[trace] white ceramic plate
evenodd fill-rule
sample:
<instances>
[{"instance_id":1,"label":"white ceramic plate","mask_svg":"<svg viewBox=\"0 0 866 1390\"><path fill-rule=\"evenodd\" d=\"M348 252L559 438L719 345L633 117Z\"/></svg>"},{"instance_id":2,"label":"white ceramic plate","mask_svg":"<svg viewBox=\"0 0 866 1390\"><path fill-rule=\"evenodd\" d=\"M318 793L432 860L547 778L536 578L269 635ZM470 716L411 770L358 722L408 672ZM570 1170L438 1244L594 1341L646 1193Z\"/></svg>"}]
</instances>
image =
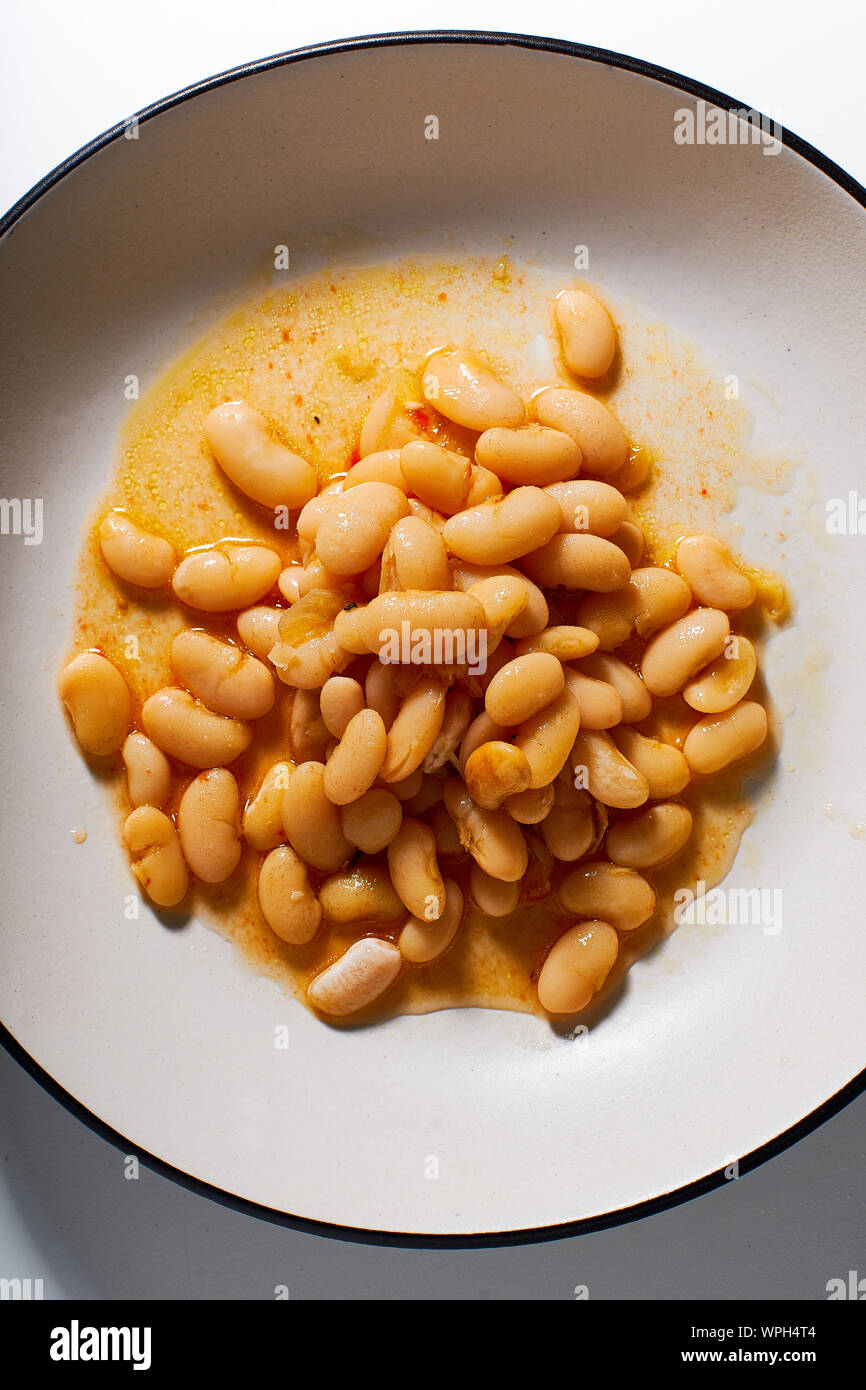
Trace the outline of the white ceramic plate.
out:
<instances>
[{"instance_id":1,"label":"white ceramic plate","mask_svg":"<svg viewBox=\"0 0 866 1390\"><path fill-rule=\"evenodd\" d=\"M856 487L866 429L863 320L866 229L863 189L787 132L782 150L675 143L676 110L738 104L675 75L614 55L524 37L432 34L361 40L272 59L207 82L145 111L136 130L113 129L48 177L5 219L2 249L4 432L3 497L44 499L44 543L0 536L6 644L1 676L5 783L1 1000L8 1045L45 1086L108 1137L205 1191L266 1215L376 1239L523 1240L628 1218L715 1185L736 1158L744 1172L824 1118L861 1088L866 1021L861 995L866 953L861 891L865 846L847 828L865 818L863 688L865 662L863 537L827 538L823 503ZM553 1038L543 1021L494 1011L447 1012L351 1033L331 1031L243 964L203 925L176 931L122 917L129 880L109 809L70 741L54 692L54 674L69 637L71 580L84 519L109 472L128 373L148 382L222 310L277 242L301 246L300 274L357 236L387 252L516 247L552 267L569 267L576 243L593 247L592 277L694 338L724 373L739 374L763 444L791 444L805 459L785 559L800 608L770 662L770 684L788 731L771 798L746 840L735 883L784 889L784 930L684 928L630 973L625 998L576 1043ZM288 1024L289 1050L273 1048L274 1027ZM439 141L424 141L427 115L439 116ZM69 830L87 825L87 845L74 845Z\"/></svg>"}]
</instances>

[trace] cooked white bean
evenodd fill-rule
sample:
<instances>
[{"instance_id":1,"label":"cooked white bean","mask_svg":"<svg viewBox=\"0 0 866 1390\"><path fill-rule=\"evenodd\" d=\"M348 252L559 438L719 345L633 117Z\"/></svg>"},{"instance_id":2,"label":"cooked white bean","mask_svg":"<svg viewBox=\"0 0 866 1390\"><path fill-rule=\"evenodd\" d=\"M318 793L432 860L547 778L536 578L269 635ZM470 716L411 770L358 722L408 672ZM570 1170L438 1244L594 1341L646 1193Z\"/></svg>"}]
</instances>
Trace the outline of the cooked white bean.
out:
<instances>
[{"instance_id":1,"label":"cooked white bean","mask_svg":"<svg viewBox=\"0 0 866 1390\"><path fill-rule=\"evenodd\" d=\"M290 778L294 765L291 761L277 761L268 769L255 793L248 801L243 812L242 823L243 836L251 847L262 852L274 849L285 838L282 820L282 800L284 791L288 788Z\"/></svg>"},{"instance_id":2,"label":"cooked white bean","mask_svg":"<svg viewBox=\"0 0 866 1390\"><path fill-rule=\"evenodd\" d=\"M613 686L621 700L621 721L627 724L640 722L649 716L652 708L652 698L639 674L624 662L608 653L598 652L582 660L579 669L585 674Z\"/></svg>"},{"instance_id":3,"label":"cooked white bean","mask_svg":"<svg viewBox=\"0 0 866 1390\"><path fill-rule=\"evenodd\" d=\"M484 810L473 801L463 781L456 776L446 780L443 795L446 809L454 822L463 848L468 851L479 866L492 877L508 882L516 882L524 876L528 862L528 849L519 825L503 810Z\"/></svg>"},{"instance_id":4,"label":"cooked white bean","mask_svg":"<svg viewBox=\"0 0 866 1390\"><path fill-rule=\"evenodd\" d=\"M338 806L343 806L357 799L370 789L383 767L390 737L381 718L376 711L365 708L351 718L339 743L326 764L324 776L324 788L329 800Z\"/></svg>"},{"instance_id":5,"label":"cooked white bean","mask_svg":"<svg viewBox=\"0 0 866 1390\"><path fill-rule=\"evenodd\" d=\"M583 455L583 473L607 478L622 467L628 457L628 441L616 418L601 402L591 395L568 388L553 387L543 391L533 399L534 414L539 422L569 434L581 448Z\"/></svg>"},{"instance_id":6,"label":"cooked white bean","mask_svg":"<svg viewBox=\"0 0 866 1390\"><path fill-rule=\"evenodd\" d=\"M693 771L703 774L716 772L754 751L764 743L768 730L768 719L764 707L755 701L743 701L727 711L701 718L690 731L684 742L683 751Z\"/></svg>"},{"instance_id":7,"label":"cooked white bean","mask_svg":"<svg viewBox=\"0 0 866 1390\"><path fill-rule=\"evenodd\" d=\"M553 807L554 799L554 790L552 784L544 787L529 788L519 793L509 796L503 804L506 811L519 823L525 825L534 825L543 821Z\"/></svg>"},{"instance_id":8,"label":"cooked white bean","mask_svg":"<svg viewBox=\"0 0 866 1390\"><path fill-rule=\"evenodd\" d=\"M691 591L684 579L673 571L665 568L649 566L633 570L629 586L636 597L634 627L638 636L647 637L684 616L691 605L692 597Z\"/></svg>"},{"instance_id":9,"label":"cooked white bean","mask_svg":"<svg viewBox=\"0 0 866 1390\"><path fill-rule=\"evenodd\" d=\"M469 458L429 441L412 441L402 448L400 458L401 468L409 490L425 505L445 515L451 515L465 506L471 482L472 463Z\"/></svg>"},{"instance_id":10,"label":"cooked white bean","mask_svg":"<svg viewBox=\"0 0 866 1390\"><path fill-rule=\"evenodd\" d=\"M399 712L387 732L385 755L378 774L385 783L395 783L403 780L421 767L434 745L444 722L446 698L446 687L437 676L421 676L405 698Z\"/></svg>"},{"instance_id":11,"label":"cooked white bean","mask_svg":"<svg viewBox=\"0 0 866 1390\"><path fill-rule=\"evenodd\" d=\"M485 742L471 754L465 764L463 772L468 792L477 805L489 810L498 809L507 798L527 790L531 779L531 769L525 755L510 743L499 741Z\"/></svg>"},{"instance_id":12,"label":"cooked white bean","mask_svg":"<svg viewBox=\"0 0 866 1390\"><path fill-rule=\"evenodd\" d=\"M312 867L322 872L331 873L341 867L351 856L353 847L343 834L339 809L328 799L324 787L325 766L313 760L300 764L293 772L282 799L282 819L287 838L296 852Z\"/></svg>"},{"instance_id":13,"label":"cooked white bean","mask_svg":"<svg viewBox=\"0 0 866 1390\"><path fill-rule=\"evenodd\" d=\"M628 516L628 507L624 497L615 487L601 481L580 479L555 484L544 489L559 503L563 518L560 530L565 533L587 533L610 539L622 526Z\"/></svg>"},{"instance_id":14,"label":"cooked white bean","mask_svg":"<svg viewBox=\"0 0 866 1390\"><path fill-rule=\"evenodd\" d=\"M337 640L346 650L357 653L373 652L389 663L405 659L404 652L417 664L431 664L430 645L437 634L443 645L443 664L450 664L453 657L448 655L447 643L457 652L460 638L468 644L469 634L485 629L485 612L480 602L473 595L454 591L409 591L382 594L362 608L337 614L334 630Z\"/></svg>"},{"instance_id":15,"label":"cooked white bean","mask_svg":"<svg viewBox=\"0 0 866 1390\"><path fill-rule=\"evenodd\" d=\"M152 805L140 805L131 813L124 823L123 837L132 857L131 870L151 900L159 907L170 908L181 902L188 890L189 876L176 829L169 817Z\"/></svg>"},{"instance_id":16,"label":"cooked white bean","mask_svg":"<svg viewBox=\"0 0 866 1390\"><path fill-rule=\"evenodd\" d=\"M529 579L519 570L509 565L486 566L457 562L452 571L455 587L467 592L473 591L476 585L485 579L506 577L520 581L525 587L527 594L527 602L505 630L508 637L516 639L533 637L541 633L547 626L549 615L549 608L545 597L540 588Z\"/></svg>"},{"instance_id":17,"label":"cooked white bean","mask_svg":"<svg viewBox=\"0 0 866 1390\"><path fill-rule=\"evenodd\" d=\"M349 869L332 875L323 882L319 891L319 899L325 918L341 926L363 922L390 923L402 916L405 910L384 866L374 862L358 862Z\"/></svg>"},{"instance_id":18,"label":"cooked white bean","mask_svg":"<svg viewBox=\"0 0 866 1390\"><path fill-rule=\"evenodd\" d=\"M676 554L677 567L686 580L699 603L733 612L747 608L754 602L757 591L753 580L737 567L728 547L717 537L702 534L683 538L678 544Z\"/></svg>"},{"instance_id":19,"label":"cooked white bean","mask_svg":"<svg viewBox=\"0 0 866 1390\"><path fill-rule=\"evenodd\" d=\"M245 495L267 508L283 506L293 510L303 507L318 491L318 478L314 469L306 460L273 437L263 416L247 404L237 401L215 406L205 421L205 435L220 468Z\"/></svg>"},{"instance_id":20,"label":"cooked white bean","mask_svg":"<svg viewBox=\"0 0 866 1390\"><path fill-rule=\"evenodd\" d=\"M408 513L408 502L403 491L386 483L366 482L354 487L336 499L323 516L316 533L316 550L326 568L338 575L357 575L368 569L381 554L392 526Z\"/></svg>"},{"instance_id":21,"label":"cooked white bean","mask_svg":"<svg viewBox=\"0 0 866 1390\"><path fill-rule=\"evenodd\" d=\"M362 426L359 443L360 460L382 451L396 451L419 434L414 422L406 411L404 402L393 389L387 389L371 404Z\"/></svg>"},{"instance_id":22,"label":"cooked white bean","mask_svg":"<svg viewBox=\"0 0 866 1390\"><path fill-rule=\"evenodd\" d=\"M204 630L185 629L173 638L170 650L171 663L176 676L188 690L215 712L243 719L259 719L272 708L275 698L275 688L272 673L259 661L231 643L221 641Z\"/></svg>"},{"instance_id":23,"label":"cooked white bean","mask_svg":"<svg viewBox=\"0 0 866 1390\"><path fill-rule=\"evenodd\" d=\"M414 915L409 917L398 938L399 951L404 959L415 964L424 964L440 957L452 943L460 926L463 912L463 893L455 881L445 879L445 905L440 917L432 922Z\"/></svg>"},{"instance_id":24,"label":"cooked white bean","mask_svg":"<svg viewBox=\"0 0 866 1390\"><path fill-rule=\"evenodd\" d=\"M626 520L609 538L613 544L622 549L632 567L638 566L643 555L645 544L644 532L634 523Z\"/></svg>"},{"instance_id":25,"label":"cooked white bean","mask_svg":"<svg viewBox=\"0 0 866 1390\"><path fill-rule=\"evenodd\" d=\"M257 886L258 901L266 922L278 937L289 944L297 946L309 943L317 933L322 917L322 909L310 886L306 864L289 845L282 844L272 849L260 867Z\"/></svg>"},{"instance_id":26,"label":"cooked white bean","mask_svg":"<svg viewBox=\"0 0 866 1390\"><path fill-rule=\"evenodd\" d=\"M563 768L567 760L580 726L580 705L567 673L565 688L560 696L519 727L513 741L528 759L532 775L529 788L536 789L551 783Z\"/></svg>"},{"instance_id":27,"label":"cooked white bean","mask_svg":"<svg viewBox=\"0 0 866 1390\"><path fill-rule=\"evenodd\" d=\"M747 637L731 635L722 653L697 673L696 677L683 688L683 697L687 704L702 714L720 713L731 708L742 700L752 685L757 669L757 655L754 647Z\"/></svg>"},{"instance_id":28,"label":"cooked white bean","mask_svg":"<svg viewBox=\"0 0 866 1390\"><path fill-rule=\"evenodd\" d=\"M324 755L329 739L329 732L323 722L320 711L319 690L296 689L292 697L290 724L290 742L293 758L296 763L309 762L324 762Z\"/></svg>"},{"instance_id":29,"label":"cooked white bean","mask_svg":"<svg viewBox=\"0 0 866 1390\"><path fill-rule=\"evenodd\" d=\"M559 430L533 423L513 428L495 427L484 432L477 441L475 457L479 465L489 470L499 478L516 485L544 486L573 478L580 470L582 455L580 448L570 436Z\"/></svg>"},{"instance_id":30,"label":"cooked white bean","mask_svg":"<svg viewBox=\"0 0 866 1390\"><path fill-rule=\"evenodd\" d=\"M622 724L614 733L613 737L620 752L647 779L650 799L665 799L678 795L688 783L690 776L688 760L679 749L663 741L648 737Z\"/></svg>"},{"instance_id":31,"label":"cooked white bean","mask_svg":"<svg viewBox=\"0 0 866 1390\"><path fill-rule=\"evenodd\" d=\"M539 488L518 487L500 501L487 502L477 507L469 508L449 518L442 530L450 551L462 559L478 565L499 565L528 554L543 545L555 535L561 522L561 511L556 500Z\"/></svg>"},{"instance_id":32,"label":"cooked white bean","mask_svg":"<svg viewBox=\"0 0 866 1390\"><path fill-rule=\"evenodd\" d=\"M485 696L485 708L492 720L501 726L516 726L531 718L560 696L565 686L565 677L562 666L557 658L546 652L535 652L510 661L499 670L488 685Z\"/></svg>"},{"instance_id":33,"label":"cooked white bean","mask_svg":"<svg viewBox=\"0 0 866 1390\"><path fill-rule=\"evenodd\" d=\"M215 767L199 774L184 791L178 807L178 833L186 862L194 875L205 883L220 883L229 877L237 866L241 856L240 796L237 782L231 773L223 767Z\"/></svg>"},{"instance_id":34,"label":"cooked white bean","mask_svg":"<svg viewBox=\"0 0 866 1390\"><path fill-rule=\"evenodd\" d=\"M335 676L328 679L322 687L320 694L320 706L321 716L328 730L334 738L341 739L351 719L365 708L364 690L358 681L344 676Z\"/></svg>"},{"instance_id":35,"label":"cooked white bean","mask_svg":"<svg viewBox=\"0 0 866 1390\"><path fill-rule=\"evenodd\" d=\"M372 937L366 937L352 944L345 953L312 980L307 990L308 998L315 1008L327 1015L337 1017L349 1016L370 1005L391 986L399 974L402 960L399 950L392 942Z\"/></svg>"},{"instance_id":36,"label":"cooked white bean","mask_svg":"<svg viewBox=\"0 0 866 1390\"><path fill-rule=\"evenodd\" d=\"M555 942L542 967L537 985L539 1003L549 1013L566 1015L578 1013L586 1007L605 982L617 958L619 944L616 932L609 923L597 920L579 922L570 928Z\"/></svg>"},{"instance_id":37,"label":"cooked white bean","mask_svg":"<svg viewBox=\"0 0 866 1390\"><path fill-rule=\"evenodd\" d=\"M467 691L459 686L455 686L447 694L442 725L422 765L424 773L433 773L444 767L446 763L455 758L472 719L473 709L472 701Z\"/></svg>"},{"instance_id":38,"label":"cooked white bean","mask_svg":"<svg viewBox=\"0 0 866 1390\"><path fill-rule=\"evenodd\" d=\"M576 867L569 872L559 885L558 895L564 909L578 918L585 919L599 918L610 923L617 931L629 932L644 924L654 914L656 907L656 895L650 883L634 870L606 862L597 862Z\"/></svg>"},{"instance_id":39,"label":"cooked white bean","mask_svg":"<svg viewBox=\"0 0 866 1390\"><path fill-rule=\"evenodd\" d=\"M481 431L497 426L515 427L525 419L523 403L514 391L499 380L477 354L463 348L438 350L428 358L422 376L422 391L425 398L445 417L470 429Z\"/></svg>"},{"instance_id":40,"label":"cooked white bean","mask_svg":"<svg viewBox=\"0 0 866 1390\"><path fill-rule=\"evenodd\" d=\"M143 733L130 733L122 745L122 755L126 770L128 791L131 803L135 807L145 805L160 808L167 799L171 789L171 772L169 763L163 752Z\"/></svg>"},{"instance_id":41,"label":"cooked white bean","mask_svg":"<svg viewBox=\"0 0 866 1390\"><path fill-rule=\"evenodd\" d=\"M667 696L678 692L701 669L721 653L730 635L730 626L726 613L714 608L697 608L655 635L645 649L641 665L641 674L648 689L654 696Z\"/></svg>"},{"instance_id":42,"label":"cooked white bean","mask_svg":"<svg viewBox=\"0 0 866 1390\"><path fill-rule=\"evenodd\" d=\"M388 865L394 889L408 912L428 922L437 921L445 909L445 887L437 861L435 836L428 826L413 818L405 818L397 835L387 848Z\"/></svg>"},{"instance_id":43,"label":"cooked white bean","mask_svg":"<svg viewBox=\"0 0 866 1390\"><path fill-rule=\"evenodd\" d=\"M580 726L582 730L605 730L613 727L621 722L623 713L622 700L615 687L602 679L593 678L581 671L569 671L568 679L570 688L576 697L580 711Z\"/></svg>"},{"instance_id":44,"label":"cooked white bean","mask_svg":"<svg viewBox=\"0 0 866 1390\"><path fill-rule=\"evenodd\" d=\"M588 532L576 532L557 535L524 557L523 562L527 573L540 587L611 593L620 589L629 581L630 569L628 558L622 550L610 541Z\"/></svg>"},{"instance_id":45,"label":"cooked white bean","mask_svg":"<svg viewBox=\"0 0 866 1390\"><path fill-rule=\"evenodd\" d=\"M616 332L608 312L598 300L581 290L565 290L556 297L555 314L566 365L575 375L586 378L598 378L606 375L612 364L616 349Z\"/></svg>"},{"instance_id":46,"label":"cooked white bean","mask_svg":"<svg viewBox=\"0 0 866 1390\"><path fill-rule=\"evenodd\" d=\"M179 562L172 579L172 589L179 600L191 607L208 612L226 612L246 608L259 602L275 585L282 568L280 556L268 547L253 543L225 543L189 553Z\"/></svg>"},{"instance_id":47,"label":"cooked white bean","mask_svg":"<svg viewBox=\"0 0 866 1390\"><path fill-rule=\"evenodd\" d=\"M440 532L428 522L419 517L409 516L398 522L393 528L389 539L399 588L405 590L447 590L452 587L451 574L448 563L448 551Z\"/></svg>"},{"instance_id":48,"label":"cooked white bean","mask_svg":"<svg viewBox=\"0 0 866 1390\"><path fill-rule=\"evenodd\" d=\"M175 550L168 541L143 529L122 513L112 512L104 517L99 528L100 548L104 559L113 572L127 582L143 588L154 588L168 585L176 564Z\"/></svg>"},{"instance_id":49,"label":"cooked white bean","mask_svg":"<svg viewBox=\"0 0 866 1390\"><path fill-rule=\"evenodd\" d=\"M556 784L554 806L541 824L541 834L551 854L560 862L574 862L588 853L597 838L593 800L587 792L564 786L559 779Z\"/></svg>"},{"instance_id":50,"label":"cooked white bean","mask_svg":"<svg viewBox=\"0 0 866 1390\"><path fill-rule=\"evenodd\" d=\"M470 891L472 899L478 908L485 916L497 918L508 916L517 908L520 895L520 881L508 883L493 877L482 869L479 864L473 862L470 877Z\"/></svg>"},{"instance_id":51,"label":"cooked white bean","mask_svg":"<svg viewBox=\"0 0 866 1390\"><path fill-rule=\"evenodd\" d=\"M401 826L403 815L401 803L393 793L383 788L373 787L354 802L343 807L341 813L341 828L346 839L367 854L373 854L385 849L396 836Z\"/></svg>"},{"instance_id":52,"label":"cooked white bean","mask_svg":"<svg viewBox=\"0 0 866 1390\"><path fill-rule=\"evenodd\" d=\"M131 718L131 698L126 682L117 667L98 652L88 651L73 658L62 670L58 679L58 693L70 716L77 740L86 752L96 756L108 756L121 748L127 735Z\"/></svg>"},{"instance_id":53,"label":"cooked white bean","mask_svg":"<svg viewBox=\"0 0 866 1390\"><path fill-rule=\"evenodd\" d=\"M205 769L225 766L245 752L251 741L252 731L247 722L213 712L185 690L167 686L150 697L142 705L142 720L147 734L163 752L193 767Z\"/></svg>"},{"instance_id":54,"label":"cooked white bean","mask_svg":"<svg viewBox=\"0 0 866 1390\"><path fill-rule=\"evenodd\" d=\"M597 650L599 643L598 635L587 628L569 625L559 625L548 628L533 636L525 638L517 643L514 656L519 657L535 652L546 652L556 657L562 662L572 661L589 655Z\"/></svg>"},{"instance_id":55,"label":"cooked white bean","mask_svg":"<svg viewBox=\"0 0 866 1390\"><path fill-rule=\"evenodd\" d=\"M581 771L584 779L581 783L590 794L604 805L620 809L630 809L642 805L649 797L649 785L646 778L622 755L610 736L602 731L581 730L575 741L571 757L571 765L576 775Z\"/></svg>"},{"instance_id":56,"label":"cooked white bean","mask_svg":"<svg viewBox=\"0 0 866 1390\"><path fill-rule=\"evenodd\" d=\"M392 447L371 453L352 466L343 482L343 491L346 492L364 482L376 482L388 484L407 494L409 487L400 465L400 448Z\"/></svg>"},{"instance_id":57,"label":"cooked white bean","mask_svg":"<svg viewBox=\"0 0 866 1390\"><path fill-rule=\"evenodd\" d=\"M610 593L586 593L578 604L576 618L578 623L596 634L601 651L609 651L627 641L634 625L637 606L637 598L630 582L616 592Z\"/></svg>"},{"instance_id":58,"label":"cooked white bean","mask_svg":"<svg viewBox=\"0 0 866 1390\"><path fill-rule=\"evenodd\" d=\"M693 820L690 810L678 803L666 802L653 805L635 815L618 820L607 832L606 847L609 858L619 865L637 869L654 867L671 859L682 849L691 835Z\"/></svg>"},{"instance_id":59,"label":"cooked white bean","mask_svg":"<svg viewBox=\"0 0 866 1390\"><path fill-rule=\"evenodd\" d=\"M279 621L283 610L266 606L256 606L246 609L238 614L236 626L240 639L246 648L257 658L262 661L266 660L274 646L279 642Z\"/></svg>"}]
</instances>

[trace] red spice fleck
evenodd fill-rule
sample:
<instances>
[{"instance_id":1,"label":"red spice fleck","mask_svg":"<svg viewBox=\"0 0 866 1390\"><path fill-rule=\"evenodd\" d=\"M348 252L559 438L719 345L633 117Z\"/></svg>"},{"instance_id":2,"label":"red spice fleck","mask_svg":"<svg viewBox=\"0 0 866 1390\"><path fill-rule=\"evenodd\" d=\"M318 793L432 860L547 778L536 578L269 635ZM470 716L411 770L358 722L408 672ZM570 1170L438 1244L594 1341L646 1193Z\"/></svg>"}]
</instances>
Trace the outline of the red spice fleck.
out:
<instances>
[{"instance_id":1,"label":"red spice fleck","mask_svg":"<svg viewBox=\"0 0 866 1390\"><path fill-rule=\"evenodd\" d=\"M447 299L447 293L443 291L438 293L438 299L444 303Z\"/></svg>"},{"instance_id":2,"label":"red spice fleck","mask_svg":"<svg viewBox=\"0 0 866 1390\"><path fill-rule=\"evenodd\" d=\"M708 496L708 491L706 487L702 487L700 490L700 495L705 497Z\"/></svg>"},{"instance_id":3,"label":"red spice fleck","mask_svg":"<svg viewBox=\"0 0 866 1390\"><path fill-rule=\"evenodd\" d=\"M283 342L289 342L291 337L289 330L284 327L281 331L281 337Z\"/></svg>"},{"instance_id":4,"label":"red spice fleck","mask_svg":"<svg viewBox=\"0 0 866 1390\"><path fill-rule=\"evenodd\" d=\"M355 443L349 453L347 460L347 467L350 468L359 462L361 457L359 444Z\"/></svg>"},{"instance_id":5,"label":"red spice fleck","mask_svg":"<svg viewBox=\"0 0 866 1390\"><path fill-rule=\"evenodd\" d=\"M406 413L416 424L421 430L426 431L430 429L430 416L427 410L419 406L406 406Z\"/></svg>"},{"instance_id":6,"label":"red spice fleck","mask_svg":"<svg viewBox=\"0 0 866 1390\"><path fill-rule=\"evenodd\" d=\"M294 397L294 402L296 406L301 406L303 403L303 396L300 394L296 394L295 399Z\"/></svg>"}]
</instances>

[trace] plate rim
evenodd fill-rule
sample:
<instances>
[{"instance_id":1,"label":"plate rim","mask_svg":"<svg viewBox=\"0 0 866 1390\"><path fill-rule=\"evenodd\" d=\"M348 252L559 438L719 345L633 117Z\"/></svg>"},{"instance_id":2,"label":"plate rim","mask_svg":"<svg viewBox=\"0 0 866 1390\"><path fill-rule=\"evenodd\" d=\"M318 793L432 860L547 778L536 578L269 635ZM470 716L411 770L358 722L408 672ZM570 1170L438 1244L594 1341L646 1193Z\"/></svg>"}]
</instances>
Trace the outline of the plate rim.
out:
<instances>
[{"instance_id":1,"label":"plate rim","mask_svg":"<svg viewBox=\"0 0 866 1390\"><path fill-rule=\"evenodd\" d=\"M30 1055L1 1021L0 1046L55 1100L93 1132L125 1154L133 1153L151 1170L194 1193L249 1216L309 1234L362 1244L419 1249L473 1249L516 1246L550 1241L619 1226L668 1210L716 1189L729 1180L731 1163L680 1187L611 1212L550 1225L511 1230L459 1234L386 1231L322 1221L278 1210L214 1185L140 1148L79 1101ZM194 98L238 80L309 59L371 49L441 44L471 44L493 47L511 46L558 54L628 71L674 88L725 110L755 109L729 95L678 72L632 56L568 40L508 32L463 29L403 31L353 37L297 48L246 63L189 85L146 106L99 134L44 175L0 219L0 238L5 237L45 194L83 163L122 135L133 121L139 124ZM866 1090L866 1066L844 1086L790 1127L736 1161L736 1178L742 1177L812 1133ZM783 144L811 164L866 209L866 188L836 163L786 127L774 121L774 132Z\"/></svg>"}]
</instances>

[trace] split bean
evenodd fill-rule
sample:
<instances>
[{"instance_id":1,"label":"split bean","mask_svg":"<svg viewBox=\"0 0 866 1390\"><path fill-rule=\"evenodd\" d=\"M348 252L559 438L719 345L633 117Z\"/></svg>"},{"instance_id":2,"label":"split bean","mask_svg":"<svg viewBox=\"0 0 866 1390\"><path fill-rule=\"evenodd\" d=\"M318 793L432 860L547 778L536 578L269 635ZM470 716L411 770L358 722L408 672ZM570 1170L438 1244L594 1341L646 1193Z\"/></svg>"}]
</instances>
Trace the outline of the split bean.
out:
<instances>
[{"instance_id":1,"label":"split bean","mask_svg":"<svg viewBox=\"0 0 866 1390\"><path fill-rule=\"evenodd\" d=\"M240 798L238 785L232 774L223 767L215 767L199 774L187 787L180 800L177 817L180 840L186 862L194 875L204 882L213 884L222 882L229 877L238 865L241 853L239 808Z\"/></svg>"},{"instance_id":2,"label":"split bean","mask_svg":"<svg viewBox=\"0 0 866 1390\"><path fill-rule=\"evenodd\" d=\"M126 819L123 829L123 837L132 857L132 872L150 899L159 907L168 908L177 906L187 894L189 883L189 875L177 832L171 819L160 810L150 805L139 805Z\"/></svg>"},{"instance_id":3,"label":"split bean","mask_svg":"<svg viewBox=\"0 0 866 1390\"><path fill-rule=\"evenodd\" d=\"M372 937L365 937L351 945L345 953L316 976L309 985L307 991L308 998L314 1007L326 1015L337 1017L349 1016L370 1005L391 986L399 974L402 960L399 950L392 942Z\"/></svg>"}]
</instances>

